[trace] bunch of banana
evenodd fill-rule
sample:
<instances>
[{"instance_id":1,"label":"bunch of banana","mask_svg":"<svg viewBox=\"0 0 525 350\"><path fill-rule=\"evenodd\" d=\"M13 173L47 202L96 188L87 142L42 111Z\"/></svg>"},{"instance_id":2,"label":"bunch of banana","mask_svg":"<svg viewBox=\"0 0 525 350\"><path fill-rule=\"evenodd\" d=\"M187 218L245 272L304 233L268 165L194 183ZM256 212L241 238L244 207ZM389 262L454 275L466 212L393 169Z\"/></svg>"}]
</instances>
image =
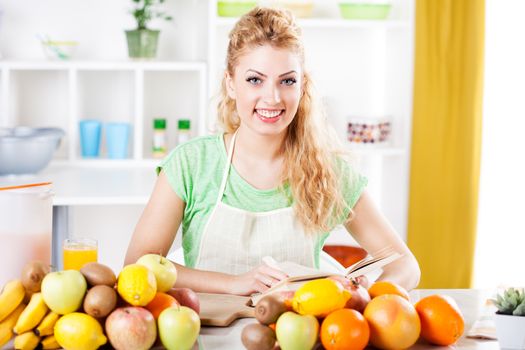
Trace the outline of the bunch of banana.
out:
<instances>
[{"instance_id":1,"label":"bunch of banana","mask_svg":"<svg viewBox=\"0 0 525 350\"><path fill-rule=\"evenodd\" d=\"M26 306L25 304L21 304L6 318L0 322L0 348L9 342L9 341L14 335L12 330L16 323L20 315L23 311Z\"/></svg>"},{"instance_id":2,"label":"bunch of banana","mask_svg":"<svg viewBox=\"0 0 525 350\"><path fill-rule=\"evenodd\" d=\"M21 334L34 329L42 320L45 316L49 309L45 303L41 293L36 293L32 295L29 303L22 313L19 317L17 322L13 330L17 334Z\"/></svg>"},{"instance_id":3,"label":"bunch of banana","mask_svg":"<svg viewBox=\"0 0 525 350\"><path fill-rule=\"evenodd\" d=\"M0 295L0 347L6 344L14 335L12 330L18 320L26 305L22 303L25 294L25 290L20 280L12 280L5 285Z\"/></svg>"},{"instance_id":4,"label":"bunch of banana","mask_svg":"<svg viewBox=\"0 0 525 350\"><path fill-rule=\"evenodd\" d=\"M51 311L41 320L41 321L36 328L24 332L16 336L14 340L14 348L22 350L34 350L40 343L42 349L59 349L60 346L55 339L54 334L54 326L60 317L61 316ZM33 308L30 315L35 313L34 308ZM25 329L28 327L23 325L21 329ZM20 314L19 320L23 317ZM29 309L29 304L25 309ZM28 321L22 321L26 323Z\"/></svg>"},{"instance_id":5,"label":"bunch of banana","mask_svg":"<svg viewBox=\"0 0 525 350\"><path fill-rule=\"evenodd\" d=\"M17 350L32 350L36 348L40 342L40 337L35 334L31 331L30 331L23 333L16 336L14 340L14 348Z\"/></svg>"},{"instance_id":6,"label":"bunch of banana","mask_svg":"<svg viewBox=\"0 0 525 350\"><path fill-rule=\"evenodd\" d=\"M0 322L2 321L16 309L22 302L25 294L25 290L20 280L12 280L7 283L4 287L0 296Z\"/></svg>"},{"instance_id":7,"label":"bunch of banana","mask_svg":"<svg viewBox=\"0 0 525 350\"><path fill-rule=\"evenodd\" d=\"M41 340L42 349L45 350L49 350L60 349L61 347L56 340L54 335L50 335Z\"/></svg>"},{"instance_id":8,"label":"bunch of banana","mask_svg":"<svg viewBox=\"0 0 525 350\"><path fill-rule=\"evenodd\" d=\"M46 336L53 335L54 331L54 326L60 317L60 315L52 311L50 311L42 320L35 330L34 328L34 333L39 336Z\"/></svg>"}]
</instances>

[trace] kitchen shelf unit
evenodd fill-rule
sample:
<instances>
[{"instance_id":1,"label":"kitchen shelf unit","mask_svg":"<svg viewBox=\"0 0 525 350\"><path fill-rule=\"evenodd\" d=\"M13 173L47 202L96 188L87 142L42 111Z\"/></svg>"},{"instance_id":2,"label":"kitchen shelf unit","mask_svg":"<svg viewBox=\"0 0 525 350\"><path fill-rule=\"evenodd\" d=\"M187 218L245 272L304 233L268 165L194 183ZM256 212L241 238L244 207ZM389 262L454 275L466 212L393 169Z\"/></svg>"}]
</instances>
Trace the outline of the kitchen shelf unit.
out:
<instances>
[{"instance_id":1,"label":"kitchen shelf unit","mask_svg":"<svg viewBox=\"0 0 525 350\"><path fill-rule=\"evenodd\" d=\"M205 62L106 61L0 61L0 127L9 127L17 125L37 126L58 125L66 131L66 135L58 152L56 158L64 162L77 165L83 162L92 165L126 166L128 164L149 166L159 161L151 159L152 121L155 116L167 117L168 123L168 134L175 134L176 117L191 119L193 135L205 135L206 125L206 102L207 70ZM130 139L130 159L118 160L104 159L104 153L100 158L90 159L82 159L80 154L78 122L83 119L97 119L103 123L112 121L127 122L132 125L132 133ZM174 146L173 141L169 148Z\"/></svg>"}]
</instances>

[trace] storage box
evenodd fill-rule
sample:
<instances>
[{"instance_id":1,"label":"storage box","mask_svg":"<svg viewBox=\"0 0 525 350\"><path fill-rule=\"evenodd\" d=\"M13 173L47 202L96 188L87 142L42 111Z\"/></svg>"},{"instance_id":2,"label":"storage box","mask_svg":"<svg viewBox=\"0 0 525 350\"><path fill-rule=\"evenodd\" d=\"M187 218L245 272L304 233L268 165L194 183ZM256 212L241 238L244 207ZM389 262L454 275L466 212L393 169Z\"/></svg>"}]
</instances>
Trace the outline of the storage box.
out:
<instances>
[{"instance_id":1,"label":"storage box","mask_svg":"<svg viewBox=\"0 0 525 350\"><path fill-rule=\"evenodd\" d=\"M386 19L390 13L391 5L390 3L358 2L340 2L339 5L340 11L342 18L347 19Z\"/></svg>"},{"instance_id":2,"label":"storage box","mask_svg":"<svg viewBox=\"0 0 525 350\"><path fill-rule=\"evenodd\" d=\"M240 0L236 1L230 1L224 0L222 1L218 1L217 10L218 16L225 17L239 17L243 15L248 12L256 6L257 6L257 1L244 1Z\"/></svg>"}]
</instances>

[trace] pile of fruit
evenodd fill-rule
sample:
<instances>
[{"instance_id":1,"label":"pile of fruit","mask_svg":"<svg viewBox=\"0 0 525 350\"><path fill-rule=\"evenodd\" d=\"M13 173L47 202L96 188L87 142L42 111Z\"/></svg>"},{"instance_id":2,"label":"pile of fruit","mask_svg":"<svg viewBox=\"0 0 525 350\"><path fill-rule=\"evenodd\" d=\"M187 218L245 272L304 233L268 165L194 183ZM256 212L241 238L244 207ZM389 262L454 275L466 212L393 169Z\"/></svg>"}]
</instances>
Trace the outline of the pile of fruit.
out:
<instances>
[{"instance_id":1,"label":"pile of fruit","mask_svg":"<svg viewBox=\"0 0 525 350\"><path fill-rule=\"evenodd\" d=\"M255 314L258 322L249 324L242 331L241 338L243 345L249 350L270 350L279 347L283 350L306 350L310 349L345 350L363 349L369 344L380 349L406 349L415 344L420 338L431 344L443 346L454 344L464 332L464 318L456 303L452 298L442 295L431 295L411 304L408 293L400 286L392 282L380 281L373 284L368 290L354 281L350 281L340 278L327 278L308 281L295 292L278 292L267 295L258 301L255 308Z\"/></svg>"},{"instance_id":2,"label":"pile of fruit","mask_svg":"<svg viewBox=\"0 0 525 350\"><path fill-rule=\"evenodd\" d=\"M148 349L157 344L169 349L192 349L200 331L199 302L197 295L189 288L172 288L178 276L174 264L164 257L154 254L148 254L138 259L136 263L124 267L117 277L108 266L94 262L84 265L80 271L70 270L51 272L49 266L39 261L31 261L24 267L20 279L9 281L0 293L0 348L14 338L13 344L15 349L30 350L39 347L43 349L65 349L86 350L95 349L107 343L117 349Z\"/></svg>"}]
</instances>

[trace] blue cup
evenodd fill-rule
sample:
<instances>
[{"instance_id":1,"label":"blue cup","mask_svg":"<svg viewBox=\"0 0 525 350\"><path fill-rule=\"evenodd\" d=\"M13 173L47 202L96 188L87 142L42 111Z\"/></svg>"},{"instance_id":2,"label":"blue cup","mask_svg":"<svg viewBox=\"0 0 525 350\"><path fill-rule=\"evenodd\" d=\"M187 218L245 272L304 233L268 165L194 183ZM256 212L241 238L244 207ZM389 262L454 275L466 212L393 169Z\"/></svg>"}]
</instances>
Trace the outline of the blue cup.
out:
<instances>
[{"instance_id":1,"label":"blue cup","mask_svg":"<svg viewBox=\"0 0 525 350\"><path fill-rule=\"evenodd\" d=\"M99 156L99 152L101 129L101 122L96 120L81 120L79 123L80 133L81 153L82 157L90 158Z\"/></svg>"},{"instance_id":2,"label":"blue cup","mask_svg":"<svg viewBox=\"0 0 525 350\"><path fill-rule=\"evenodd\" d=\"M123 159L128 157L128 143L130 131L130 123L115 123L107 123L105 127L107 152L108 154L108 158L115 159Z\"/></svg>"}]
</instances>

